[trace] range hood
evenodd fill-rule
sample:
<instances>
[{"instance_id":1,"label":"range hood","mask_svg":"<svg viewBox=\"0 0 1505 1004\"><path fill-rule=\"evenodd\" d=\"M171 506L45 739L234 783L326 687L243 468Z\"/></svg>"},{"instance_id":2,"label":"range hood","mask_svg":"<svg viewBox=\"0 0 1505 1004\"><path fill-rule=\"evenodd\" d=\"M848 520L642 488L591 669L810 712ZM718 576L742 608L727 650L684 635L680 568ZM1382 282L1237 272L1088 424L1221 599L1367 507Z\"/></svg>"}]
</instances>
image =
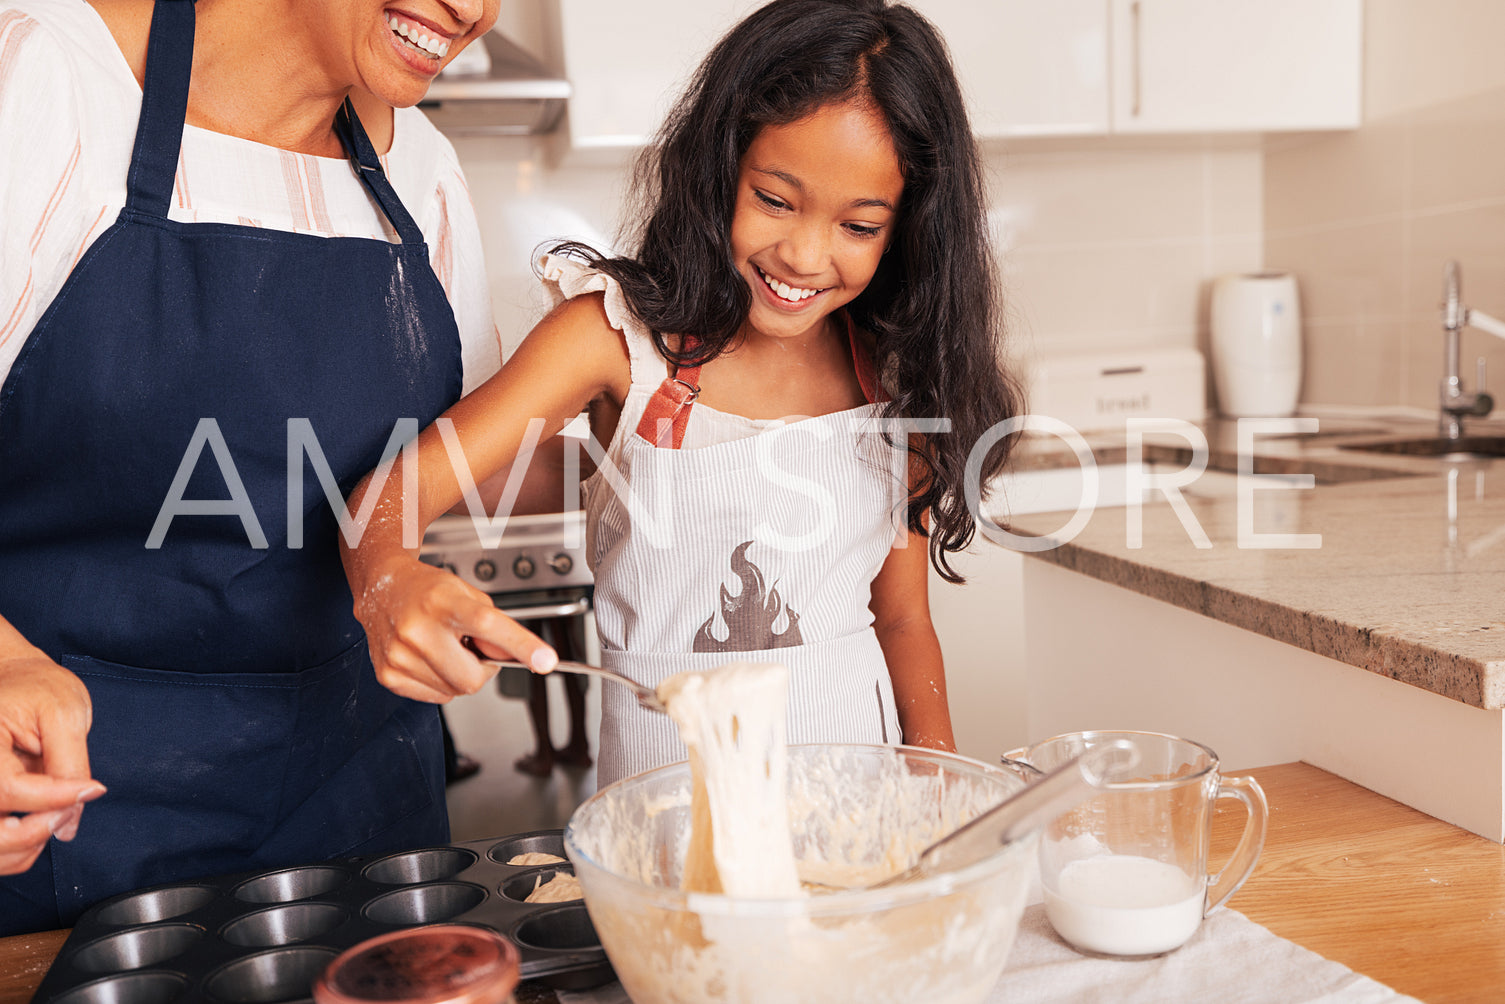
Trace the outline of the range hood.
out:
<instances>
[{"instance_id":1,"label":"range hood","mask_svg":"<svg viewBox=\"0 0 1505 1004\"><path fill-rule=\"evenodd\" d=\"M434 82L419 105L437 128L449 135L532 135L550 132L558 123L571 92L570 83L550 73L535 57L494 29L462 51Z\"/></svg>"}]
</instances>

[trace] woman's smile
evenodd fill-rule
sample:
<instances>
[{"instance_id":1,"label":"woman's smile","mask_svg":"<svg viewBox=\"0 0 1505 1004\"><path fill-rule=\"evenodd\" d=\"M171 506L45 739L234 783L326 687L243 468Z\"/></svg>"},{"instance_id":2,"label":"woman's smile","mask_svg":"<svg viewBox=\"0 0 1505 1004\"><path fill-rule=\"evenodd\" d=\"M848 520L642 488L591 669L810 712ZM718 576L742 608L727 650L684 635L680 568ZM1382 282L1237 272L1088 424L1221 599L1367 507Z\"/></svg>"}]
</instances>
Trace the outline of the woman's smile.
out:
<instances>
[{"instance_id":1,"label":"woman's smile","mask_svg":"<svg viewBox=\"0 0 1505 1004\"><path fill-rule=\"evenodd\" d=\"M333 8L343 8L351 18L349 22L358 43L354 55L358 85L389 105L401 108L420 102L434 78L469 44L491 29L497 18L500 0L322 0Z\"/></svg>"},{"instance_id":2,"label":"woman's smile","mask_svg":"<svg viewBox=\"0 0 1505 1004\"><path fill-rule=\"evenodd\" d=\"M387 11L387 24L391 31L402 38L410 47L437 60L441 60L447 55L451 41L449 36L412 19L392 11Z\"/></svg>"},{"instance_id":3,"label":"woman's smile","mask_svg":"<svg viewBox=\"0 0 1505 1004\"><path fill-rule=\"evenodd\" d=\"M419 74L431 78L439 73L456 38L464 36L465 30L457 36L404 12L389 8L383 12L384 21L394 50L406 65Z\"/></svg>"}]
</instances>

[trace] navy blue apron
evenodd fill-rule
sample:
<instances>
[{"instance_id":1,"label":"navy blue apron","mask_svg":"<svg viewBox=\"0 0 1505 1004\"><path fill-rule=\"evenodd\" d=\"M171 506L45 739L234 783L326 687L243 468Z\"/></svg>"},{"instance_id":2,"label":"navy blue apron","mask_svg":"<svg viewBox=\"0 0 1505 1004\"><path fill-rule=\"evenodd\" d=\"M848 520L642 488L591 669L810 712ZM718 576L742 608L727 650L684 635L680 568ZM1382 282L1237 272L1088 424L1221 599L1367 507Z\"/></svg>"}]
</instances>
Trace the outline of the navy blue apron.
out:
<instances>
[{"instance_id":1,"label":"navy blue apron","mask_svg":"<svg viewBox=\"0 0 1505 1004\"><path fill-rule=\"evenodd\" d=\"M24 636L84 681L92 696L91 768L110 793L87 807L75 841L56 842L25 875L0 878L0 935L67 926L93 901L140 885L447 841L439 722L435 707L398 698L376 682L338 556L336 523L305 436L289 438L290 425L310 429L343 494L380 460L399 417L427 424L460 396L461 358L457 325L418 228L399 202L348 103L337 124L347 152L402 242L314 236L225 224L185 224L167 219L183 128L193 48L194 8L188 0L158 0L152 22L144 92L125 205L116 223L91 246L35 328L0 391L0 611ZM176 514L158 548L146 543L197 431L203 444L181 500L249 499L252 514ZM289 541L290 510L303 513L302 547ZM290 467L302 470L301 494L289 501Z\"/></svg>"}]
</instances>

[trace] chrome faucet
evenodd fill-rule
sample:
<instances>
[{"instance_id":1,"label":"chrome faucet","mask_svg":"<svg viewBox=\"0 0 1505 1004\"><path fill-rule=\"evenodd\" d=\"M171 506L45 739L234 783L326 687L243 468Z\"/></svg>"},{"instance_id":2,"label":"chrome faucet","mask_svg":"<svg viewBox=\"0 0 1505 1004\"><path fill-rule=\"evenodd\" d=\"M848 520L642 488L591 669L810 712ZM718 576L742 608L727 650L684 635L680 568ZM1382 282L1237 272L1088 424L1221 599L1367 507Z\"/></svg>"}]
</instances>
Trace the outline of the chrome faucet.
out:
<instances>
[{"instance_id":1,"label":"chrome faucet","mask_svg":"<svg viewBox=\"0 0 1505 1004\"><path fill-rule=\"evenodd\" d=\"M1461 332L1464 327L1472 327L1505 339L1505 323L1485 313L1467 307L1461 302L1459 268L1456 260L1445 263L1443 315L1445 343L1444 376L1440 386L1439 436L1454 441L1463 437L1463 416L1481 417L1489 414L1495 404L1492 396L1485 391L1485 360L1480 356L1477 361L1476 390L1465 392L1459 372Z\"/></svg>"}]
</instances>

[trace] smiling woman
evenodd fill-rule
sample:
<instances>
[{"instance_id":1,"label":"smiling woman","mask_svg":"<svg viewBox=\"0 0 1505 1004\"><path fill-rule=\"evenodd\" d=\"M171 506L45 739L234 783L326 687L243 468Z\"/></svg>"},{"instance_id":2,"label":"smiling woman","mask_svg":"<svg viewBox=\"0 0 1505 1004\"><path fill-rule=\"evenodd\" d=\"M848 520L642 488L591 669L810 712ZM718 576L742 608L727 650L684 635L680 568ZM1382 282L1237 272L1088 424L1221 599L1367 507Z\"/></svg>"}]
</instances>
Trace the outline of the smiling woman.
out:
<instances>
[{"instance_id":1,"label":"smiling woman","mask_svg":"<svg viewBox=\"0 0 1505 1004\"><path fill-rule=\"evenodd\" d=\"M347 492L401 430L424 425L500 366L476 222L454 152L413 105L445 63L495 21L498 0L95 0L0 0L0 149L26 152L0 160L0 720L0 875L0 935L69 925L93 901L141 885L447 840L438 714L377 685L335 547ZM299 454L315 476L287 470L291 432L318 449ZM513 652L527 659L542 643L517 629ZM163 535L151 531L169 499L180 505ZM244 514L260 512L262 532L248 539Z\"/></svg>"}]
</instances>

